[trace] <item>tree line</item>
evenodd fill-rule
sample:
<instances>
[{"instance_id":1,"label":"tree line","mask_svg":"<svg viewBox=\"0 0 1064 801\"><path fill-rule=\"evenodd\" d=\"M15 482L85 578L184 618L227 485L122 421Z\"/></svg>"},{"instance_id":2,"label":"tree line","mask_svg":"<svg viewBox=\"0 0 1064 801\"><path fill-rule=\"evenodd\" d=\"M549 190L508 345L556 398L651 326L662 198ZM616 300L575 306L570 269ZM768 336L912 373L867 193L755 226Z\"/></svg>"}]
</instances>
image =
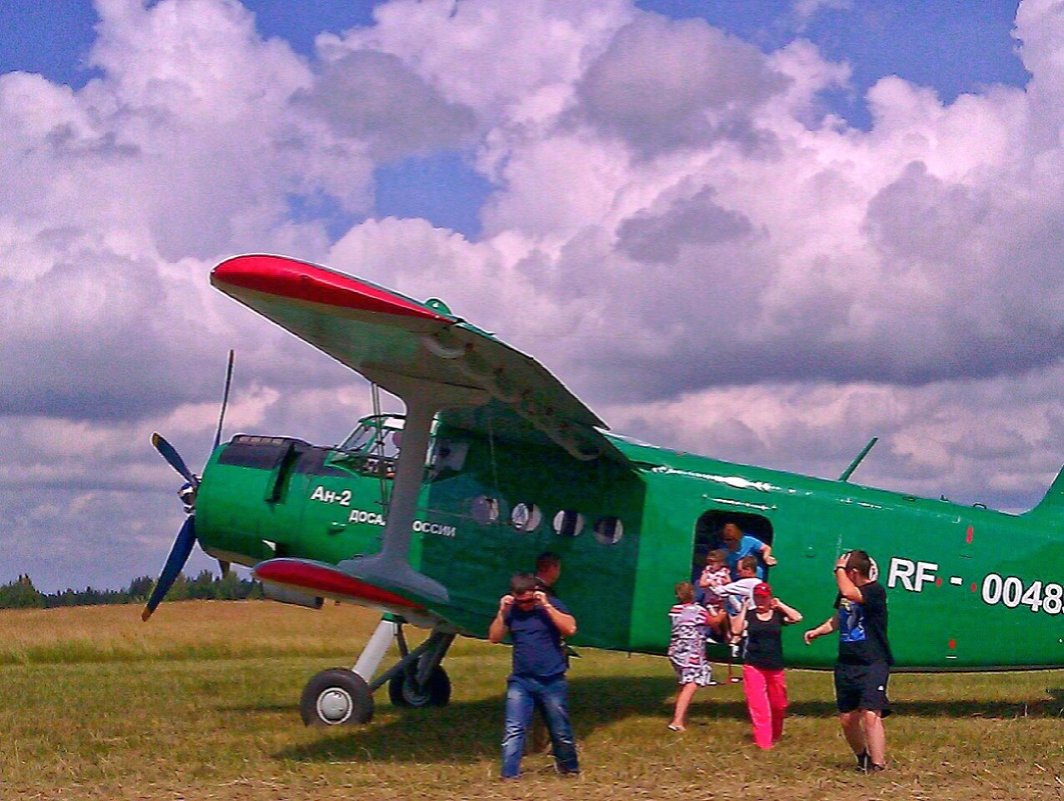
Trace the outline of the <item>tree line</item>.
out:
<instances>
[{"instance_id":1,"label":"tree line","mask_svg":"<svg viewBox=\"0 0 1064 801\"><path fill-rule=\"evenodd\" d=\"M14 581L0 586L0 609L21 608L46 608L110 604L134 604L145 603L154 585L154 577L144 576L133 579L127 588L116 590L87 587L83 590L67 589L54 593L43 593L36 589L29 574L22 574ZM179 573L165 600L207 599L212 600L238 600L262 597L261 584L252 580L239 578L232 570L225 576L219 576L206 569L191 579Z\"/></svg>"}]
</instances>

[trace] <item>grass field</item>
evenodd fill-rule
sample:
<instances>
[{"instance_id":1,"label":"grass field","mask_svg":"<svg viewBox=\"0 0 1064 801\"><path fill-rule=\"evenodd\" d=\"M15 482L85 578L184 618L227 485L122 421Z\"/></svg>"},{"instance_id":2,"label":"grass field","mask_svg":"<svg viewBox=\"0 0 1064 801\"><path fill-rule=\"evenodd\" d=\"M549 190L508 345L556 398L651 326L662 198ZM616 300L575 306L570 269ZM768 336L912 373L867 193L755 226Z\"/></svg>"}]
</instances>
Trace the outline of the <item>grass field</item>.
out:
<instances>
[{"instance_id":1,"label":"grass field","mask_svg":"<svg viewBox=\"0 0 1064 801\"><path fill-rule=\"evenodd\" d=\"M149 624L142 624L134 606L0 612L0 799L186 799L285 800L469 798L688 799L1021 799L1064 798L1064 717L1064 672L894 676L891 686L897 713L888 720L890 770L867 778L850 772L851 761L836 724L828 673L788 672L792 707L785 738L777 749L763 754L752 746L740 687L722 686L700 691L688 731L675 735L666 729L675 686L665 659L586 651L571 672L571 704L584 773L577 779L558 779L545 755L526 757L524 778L506 784L496 780L504 680L509 668L509 649L460 639L445 662L455 687L450 707L432 710L396 710L378 693L376 719L367 727L324 731L302 727L296 703L306 679L322 668L351 664L376 621L362 609L332 606L318 612L263 602L186 602L164 605Z\"/></svg>"}]
</instances>

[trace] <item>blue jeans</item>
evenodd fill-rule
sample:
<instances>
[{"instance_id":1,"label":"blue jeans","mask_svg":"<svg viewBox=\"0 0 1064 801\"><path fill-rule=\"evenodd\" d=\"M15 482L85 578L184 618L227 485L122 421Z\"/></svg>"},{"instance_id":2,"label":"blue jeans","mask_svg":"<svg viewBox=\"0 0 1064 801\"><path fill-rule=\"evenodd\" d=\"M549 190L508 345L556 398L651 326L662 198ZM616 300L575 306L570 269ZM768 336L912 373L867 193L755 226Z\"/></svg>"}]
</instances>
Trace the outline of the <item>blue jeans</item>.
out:
<instances>
[{"instance_id":1,"label":"blue jeans","mask_svg":"<svg viewBox=\"0 0 1064 801\"><path fill-rule=\"evenodd\" d=\"M533 708L539 708L550 734L557 770L561 773L577 773L579 769L574 739L566 705L567 697L567 683L563 674L546 681L528 677L510 676L507 685L504 734L502 742L502 778L512 778L518 776L526 734L531 724Z\"/></svg>"}]
</instances>

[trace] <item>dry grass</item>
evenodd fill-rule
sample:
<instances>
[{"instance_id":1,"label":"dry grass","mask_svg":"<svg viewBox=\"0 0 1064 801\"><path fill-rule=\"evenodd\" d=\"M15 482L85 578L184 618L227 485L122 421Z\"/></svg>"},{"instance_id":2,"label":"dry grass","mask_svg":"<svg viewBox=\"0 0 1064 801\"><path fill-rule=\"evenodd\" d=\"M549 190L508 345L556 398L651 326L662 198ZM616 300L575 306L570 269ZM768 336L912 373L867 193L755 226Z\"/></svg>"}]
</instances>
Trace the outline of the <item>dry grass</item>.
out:
<instances>
[{"instance_id":1,"label":"dry grass","mask_svg":"<svg viewBox=\"0 0 1064 801\"><path fill-rule=\"evenodd\" d=\"M676 736L665 729L675 685L663 659L587 651L572 671L571 705L585 773L575 781L556 778L546 756L526 757L526 775L516 784L496 780L502 689L510 651L477 642L461 642L446 661L456 689L451 706L436 710L395 710L378 694L377 718L368 727L338 731L305 730L295 706L303 684L317 669L350 663L375 622L364 611L336 606L317 613L263 602L167 604L147 626L131 606L0 613L0 799L231 799L235 801L428 798L733 799L1064 799L1064 699L1046 688L1064 687L1063 672L954 675L900 675L891 680L898 713L888 723L892 764L888 773L869 777L854 775L833 715L828 674L790 671L792 713L783 744L765 755L752 749L740 688L726 685L701 692L688 731Z\"/></svg>"},{"instance_id":2,"label":"dry grass","mask_svg":"<svg viewBox=\"0 0 1064 801\"><path fill-rule=\"evenodd\" d=\"M345 650L337 645L363 640L373 631L374 620L355 607L329 607L324 614L273 603L249 602L201 601L162 605L147 625L140 620L140 606L123 605L40 610L0 610L0 665L115 661L190 660L279 656L328 656Z\"/></svg>"}]
</instances>

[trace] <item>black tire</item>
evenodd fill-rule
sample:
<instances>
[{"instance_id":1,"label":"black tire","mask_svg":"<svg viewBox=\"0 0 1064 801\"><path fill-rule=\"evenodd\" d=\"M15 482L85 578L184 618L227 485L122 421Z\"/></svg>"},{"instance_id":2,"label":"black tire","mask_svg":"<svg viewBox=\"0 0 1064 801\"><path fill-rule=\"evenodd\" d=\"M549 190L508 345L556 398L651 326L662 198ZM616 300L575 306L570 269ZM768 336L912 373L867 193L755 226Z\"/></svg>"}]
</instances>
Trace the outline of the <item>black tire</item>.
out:
<instances>
[{"instance_id":1,"label":"black tire","mask_svg":"<svg viewBox=\"0 0 1064 801\"><path fill-rule=\"evenodd\" d=\"M392 704L399 707L420 708L431 706L442 707L449 703L451 692L451 681L442 666L437 666L432 672L424 686L418 688L414 681L414 673L405 671L393 677L388 684L389 697Z\"/></svg>"},{"instance_id":2,"label":"black tire","mask_svg":"<svg viewBox=\"0 0 1064 801\"><path fill-rule=\"evenodd\" d=\"M373 718L374 706L372 692L364 679L350 670L342 668L333 668L318 673L309 680L303 691L300 701L301 718L306 726L358 725L367 723Z\"/></svg>"}]
</instances>

